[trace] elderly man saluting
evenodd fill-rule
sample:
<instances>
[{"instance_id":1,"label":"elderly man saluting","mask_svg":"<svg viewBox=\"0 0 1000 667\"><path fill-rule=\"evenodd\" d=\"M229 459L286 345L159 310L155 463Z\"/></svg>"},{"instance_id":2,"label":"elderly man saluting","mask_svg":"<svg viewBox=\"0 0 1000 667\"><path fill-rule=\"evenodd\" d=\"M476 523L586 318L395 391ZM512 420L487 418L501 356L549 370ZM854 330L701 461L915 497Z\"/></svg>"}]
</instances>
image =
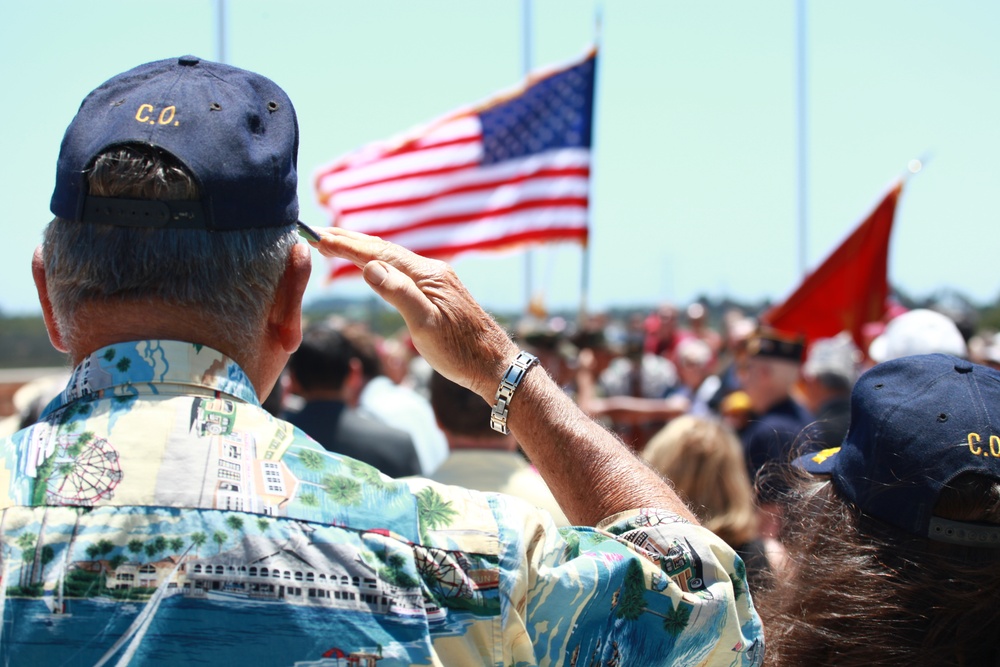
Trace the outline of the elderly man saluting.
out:
<instances>
[{"instance_id":1,"label":"elderly man saluting","mask_svg":"<svg viewBox=\"0 0 1000 667\"><path fill-rule=\"evenodd\" d=\"M319 253L353 260L376 292L401 312L421 353L442 374L494 404L494 426L515 433L577 529L557 530L548 514L513 498L418 480L396 482L367 465L333 453L258 407L301 339L301 301L310 271L310 246L296 242L297 125L291 102L278 86L258 74L189 57L144 64L109 80L85 99L62 141L51 208L54 213L32 267L51 340L76 366L69 383L38 422L0 444L2 572L0 658L5 665L86 664L374 665L760 664L763 656L761 626L745 587L745 572L730 548L698 524L668 486L576 407L470 296L449 267L374 238L330 228L310 240Z\"/></svg>"}]
</instances>

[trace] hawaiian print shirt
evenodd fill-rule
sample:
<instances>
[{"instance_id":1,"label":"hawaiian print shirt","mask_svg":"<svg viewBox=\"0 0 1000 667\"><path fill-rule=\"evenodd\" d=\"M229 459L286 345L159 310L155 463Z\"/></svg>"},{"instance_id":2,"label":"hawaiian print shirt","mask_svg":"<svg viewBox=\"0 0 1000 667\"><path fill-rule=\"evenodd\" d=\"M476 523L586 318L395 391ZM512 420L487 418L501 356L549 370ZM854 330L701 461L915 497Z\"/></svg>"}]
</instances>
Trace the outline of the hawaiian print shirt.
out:
<instances>
[{"instance_id":1,"label":"hawaiian print shirt","mask_svg":"<svg viewBox=\"0 0 1000 667\"><path fill-rule=\"evenodd\" d=\"M66 389L49 405L40 422L0 442L0 663L7 665L362 665L385 667L408 665L758 665L763 657L762 627L745 586L745 570L733 551L711 533L660 510L639 510L606 519L598 528L557 529L546 513L514 498L419 480L394 481L368 465L327 452L303 433L264 412L242 368L216 350L171 340L116 344L97 351L77 367Z\"/></svg>"}]
</instances>

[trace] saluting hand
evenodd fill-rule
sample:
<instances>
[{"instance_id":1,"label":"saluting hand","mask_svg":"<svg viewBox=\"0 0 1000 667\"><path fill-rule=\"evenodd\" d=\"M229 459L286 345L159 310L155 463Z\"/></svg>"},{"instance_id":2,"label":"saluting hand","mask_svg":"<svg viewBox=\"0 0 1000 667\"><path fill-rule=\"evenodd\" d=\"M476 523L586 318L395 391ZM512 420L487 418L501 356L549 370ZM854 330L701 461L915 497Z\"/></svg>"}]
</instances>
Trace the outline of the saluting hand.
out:
<instances>
[{"instance_id":1,"label":"saluting hand","mask_svg":"<svg viewBox=\"0 0 1000 667\"><path fill-rule=\"evenodd\" d=\"M362 269L364 279L380 297L399 311L406 323L415 346L432 367L446 377L492 402L500 379L518 350L505 331L477 303L447 263L426 258L379 238L338 228L319 229L321 240L313 244L324 256L344 258Z\"/></svg>"}]
</instances>

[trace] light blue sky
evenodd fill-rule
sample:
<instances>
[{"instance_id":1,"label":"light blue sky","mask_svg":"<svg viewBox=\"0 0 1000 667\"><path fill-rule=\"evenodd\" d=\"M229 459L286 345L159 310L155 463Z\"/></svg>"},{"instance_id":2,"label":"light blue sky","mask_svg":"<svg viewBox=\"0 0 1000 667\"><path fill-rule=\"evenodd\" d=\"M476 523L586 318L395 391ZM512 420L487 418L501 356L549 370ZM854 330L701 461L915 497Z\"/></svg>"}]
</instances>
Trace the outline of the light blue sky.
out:
<instances>
[{"instance_id":1,"label":"light blue sky","mask_svg":"<svg viewBox=\"0 0 1000 667\"><path fill-rule=\"evenodd\" d=\"M598 85L589 307L593 310L616 304L687 302L700 295L782 299L799 281L796 182L795 1L688 3L659 0L605 0ZM1000 3L967 1L842 0L808 5L809 204L808 265L813 268L847 234L912 157L927 151L934 156L927 168L907 183L897 215L889 267L891 281L918 297L951 287L986 303L998 297L996 184L1000 175ZM227 61L268 75L286 89L296 106L301 125L300 192L303 219L320 227L326 223L310 189L313 170L343 153L509 87L521 78L521 1L450 0L337 2L324 0L228 0ZM6 237L0 245L0 310L10 314L37 310L28 262L46 221L56 158L63 131L85 94L114 74L146 61L189 53L217 59L216 0L125 1L121 0L0 0L0 69L4 90L0 113L0 176ZM533 12L535 65L575 58L594 40L594 0L535 0ZM491 309L509 310L525 304L524 261L519 256L460 258L453 264L476 297ZM582 252L572 246L534 252L535 283L550 308L578 306ZM307 295L368 293L359 279L326 285L320 259Z\"/></svg>"}]
</instances>

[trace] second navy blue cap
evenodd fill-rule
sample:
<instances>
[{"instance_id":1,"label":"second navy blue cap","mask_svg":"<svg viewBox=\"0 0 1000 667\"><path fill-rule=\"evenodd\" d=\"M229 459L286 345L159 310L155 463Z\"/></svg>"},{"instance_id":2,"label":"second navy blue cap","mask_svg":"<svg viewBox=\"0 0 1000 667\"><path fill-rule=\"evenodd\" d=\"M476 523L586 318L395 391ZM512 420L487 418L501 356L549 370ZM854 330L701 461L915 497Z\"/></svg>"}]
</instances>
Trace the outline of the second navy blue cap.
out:
<instances>
[{"instance_id":1,"label":"second navy blue cap","mask_svg":"<svg viewBox=\"0 0 1000 667\"><path fill-rule=\"evenodd\" d=\"M142 64L105 82L86 97L66 131L60 149L55 186L50 205L52 213L65 220L126 226L203 229L225 231L295 225L298 219L297 176L298 127L295 112L288 96L274 82L256 73L190 56ZM200 187L201 197L198 201L153 201L91 197L87 189L87 171L100 153L124 144L142 144L156 147L172 155L188 169Z\"/></svg>"},{"instance_id":2,"label":"second navy blue cap","mask_svg":"<svg viewBox=\"0 0 1000 667\"><path fill-rule=\"evenodd\" d=\"M911 533L940 541L979 546L1000 547L1000 527L945 519L934 515L942 490L960 475L970 472L1000 483L1000 372L951 355L933 354L904 357L875 365L859 378L852 391L850 427L841 446L797 458L796 465L813 474L829 475L839 495L863 513Z\"/></svg>"}]
</instances>

